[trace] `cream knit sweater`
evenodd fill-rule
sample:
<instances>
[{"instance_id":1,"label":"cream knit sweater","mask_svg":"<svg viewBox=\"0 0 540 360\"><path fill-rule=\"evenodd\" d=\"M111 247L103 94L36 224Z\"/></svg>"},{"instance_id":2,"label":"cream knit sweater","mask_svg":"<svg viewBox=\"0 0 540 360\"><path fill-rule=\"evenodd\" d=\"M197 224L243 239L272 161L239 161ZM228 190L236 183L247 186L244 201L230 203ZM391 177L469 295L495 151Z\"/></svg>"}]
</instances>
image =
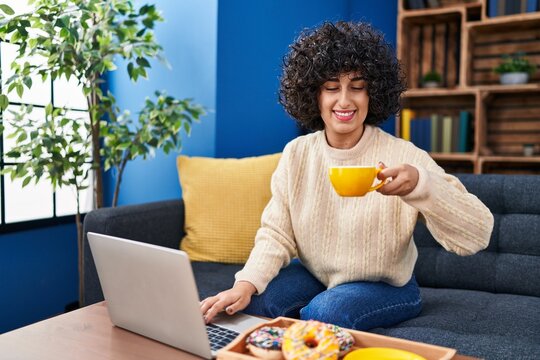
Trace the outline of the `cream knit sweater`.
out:
<instances>
[{"instance_id":1,"label":"cream knit sweater","mask_svg":"<svg viewBox=\"0 0 540 360\"><path fill-rule=\"evenodd\" d=\"M328 145L323 131L299 137L287 144L271 182L272 197L262 214L261 226L256 235L254 247L244 268L236 274L236 281L246 280L252 283L260 295L280 269L288 264L292 258L298 257L309 271L329 288L351 281L382 281L400 287L410 279L417 257L417 249L411 236L420 211L432 235L444 248L459 255L474 254L488 245L493 226L493 216L485 205L476 197L468 192L456 177L445 173L426 152L415 147L412 143L396 138L373 126L365 126L364 135L352 149L336 149ZM371 192L362 197L341 197L335 193L328 176L328 167L334 165L375 165L380 161L389 167L405 163L415 166L419 172L419 180L415 189L406 196L385 196L377 192Z\"/></svg>"}]
</instances>

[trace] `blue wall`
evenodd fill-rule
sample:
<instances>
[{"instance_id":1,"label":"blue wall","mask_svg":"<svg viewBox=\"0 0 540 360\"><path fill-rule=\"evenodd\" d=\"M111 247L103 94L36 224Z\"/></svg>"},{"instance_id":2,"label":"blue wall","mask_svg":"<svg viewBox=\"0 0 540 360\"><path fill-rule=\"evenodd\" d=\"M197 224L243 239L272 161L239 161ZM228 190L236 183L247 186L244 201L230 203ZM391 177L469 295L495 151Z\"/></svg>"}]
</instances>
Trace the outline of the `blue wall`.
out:
<instances>
[{"instance_id":1,"label":"blue wall","mask_svg":"<svg viewBox=\"0 0 540 360\"><path fill-rule=\"evenodd\" d=\"M74 224L50 227L36 230L19 232L0 236L0 333L44 319L54 315L63 313L66 305L78 300L77 243L76 228Z\"/></svg>"},{"instance_id":2,"label":"blue wall","mask_svg":"<svg viewBox=\"0 0 540 360\"><path fill-rule=\"evenodd\" d=\"M193 98L195 102L202 104L208 109L208 113L199 124L194 124L191 137L183 136L183 154L202 156L215 156L215 111L217 40L217 0L193 1L173 1L159 0L154 2L166 21L156 25L156 39L164 47L164 54L171 65L171 69L156 61L152 62L152 68L149 72L149 80L142 79L135 83L130 80L125 69L126 64L122 63L118 64L118 70L109 74L109 89L115 94L120 109L129 109L134 116L142 107L145 97L152 96L155 90L164 90L169 94L179 98ZM123 178L118 205L161 200L180 197L181 193L176 168L176 153L166 155L158 150L155 157L145 160L139 159L128 163ZM114 182L109 171L105 181L107 190L105 204L112 204Z\"/></svg>"},{"instance_id":3,"label":"blue wall","mask_svg":"<svg viewBox=\"0 0 540 360\"><path fill-rule=\"evenodd\" d=\"M288 46L299 34L302 29L320 24L325 20L340 20L347 16L348 1L330 1L324 0L302 1L278 0L270 1L228 0L219 2L218 23L217 117L216 128L216 157L240 157L280 152L286 143L298 135L299 131L295 123L283 110L277 101L282 59L288 50Z\"/></svg>"},{"instance_id":4,"label":"blue wall","mask_svg":"<svg viewBox=\"0 0 540 360\"><path fill-rule=\"evenodd\" d=\"M122 69L113 73L109 78L110 89L116 94L119 106L136 113L146 96L152 95L155 90L165 90L176 97L191 97L211 110L194 129L190 138L184 136L183 154L200 156L241 157L281 151L286 142L298 135L297 127L276 102L281 61L289 45L304 27L313 27L325 20L363 20L371 22L385 33L388 40L395 44L397 1L380 1L374 7L373 2L349 0L268 0L260 1L238 0L186 0L176 1L154 0L167 22L157 25L156 34L173 69L169 70L157 62L149 72L150 80L133 84ZM74 224L53 227L4 235L0 237L0 333L63 312L65 305L77 299L78 290L76 232ZM176 154L165 155L159 152L154 159L133 161L127 165L118 204L138 203L181 197L176 170ZM111 204L113 183L108 173L106 179L106 203ZM393 131L393 121L385 125L386 131Z\"/></svg>"}]
</instances>

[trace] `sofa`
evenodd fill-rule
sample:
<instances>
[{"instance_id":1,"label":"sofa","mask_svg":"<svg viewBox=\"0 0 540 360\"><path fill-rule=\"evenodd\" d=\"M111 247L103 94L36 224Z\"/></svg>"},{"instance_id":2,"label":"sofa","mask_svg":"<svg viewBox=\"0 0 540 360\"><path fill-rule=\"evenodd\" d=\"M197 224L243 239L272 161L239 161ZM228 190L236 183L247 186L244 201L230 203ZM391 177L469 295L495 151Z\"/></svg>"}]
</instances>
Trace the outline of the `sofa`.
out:
<instances>
[{"instance_id":1,"label":"sofa","mask_svg":"<svg viewBox=\"0 0 540 360\"><path fill-rule=\"evenodd\" d=\"M473 256L461 257L447 252L434 240L423 223L419 222L413 232L419 255L414 273L421 288L424 308L418 317L389 328L375 328L371 332L455 348L462 354L488 359L540 359L540 175L484 175L458 174L459 178L469 191L479 197L494 213L495 223L489 247ZM84 232L97 232L177 249L184 234L184 205L181 199L95 210L85 215ZM241 265L199 262L192 262L200 297L205 298L231 286ZM104 300L90 250L85 237L84 277L85 298L83 306Z\"/></svg>"}]
</instances>

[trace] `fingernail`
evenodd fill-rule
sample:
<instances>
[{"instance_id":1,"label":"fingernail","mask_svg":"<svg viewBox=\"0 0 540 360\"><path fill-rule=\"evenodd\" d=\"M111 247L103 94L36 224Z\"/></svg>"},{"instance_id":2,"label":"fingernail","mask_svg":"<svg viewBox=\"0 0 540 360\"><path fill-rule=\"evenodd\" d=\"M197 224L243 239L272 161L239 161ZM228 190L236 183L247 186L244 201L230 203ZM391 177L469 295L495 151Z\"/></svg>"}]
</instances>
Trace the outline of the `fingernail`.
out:
<instances>
[{"instance_id":1,"label":"fingernail","mask_svg":"<svg viewBox=\"0 0 540 360\"><path fill-rule=\"evenodd\" d=\"M233 310L231 309L233 308L227 307L226 310L227 313L232 313Z\"/></svg>"}]
</instances>

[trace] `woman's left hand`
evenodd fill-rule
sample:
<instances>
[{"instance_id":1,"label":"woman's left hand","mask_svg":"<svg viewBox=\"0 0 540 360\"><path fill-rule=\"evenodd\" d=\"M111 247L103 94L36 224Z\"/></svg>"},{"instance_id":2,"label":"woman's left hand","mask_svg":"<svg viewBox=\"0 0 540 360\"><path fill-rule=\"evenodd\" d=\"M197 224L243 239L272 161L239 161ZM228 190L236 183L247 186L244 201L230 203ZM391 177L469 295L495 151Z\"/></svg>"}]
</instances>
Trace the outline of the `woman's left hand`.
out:
<instances>
[{"instance_id":1,"label":"woman's left hand","mask_svg":"<svg viewBox=\"0 0 540 360\"><path fill-rule=\"evenodd\" d=\"M376 191L384 195L391 195L404 196L412 192L415 188L418 182L419 176L418 170L414 166L407 164L403 164L393 167L387 167L381 162L379 162L378 167L382 169L377 176L378 180L385 181L389 178L393 178Z\"/></svg>"}]
</instances>

